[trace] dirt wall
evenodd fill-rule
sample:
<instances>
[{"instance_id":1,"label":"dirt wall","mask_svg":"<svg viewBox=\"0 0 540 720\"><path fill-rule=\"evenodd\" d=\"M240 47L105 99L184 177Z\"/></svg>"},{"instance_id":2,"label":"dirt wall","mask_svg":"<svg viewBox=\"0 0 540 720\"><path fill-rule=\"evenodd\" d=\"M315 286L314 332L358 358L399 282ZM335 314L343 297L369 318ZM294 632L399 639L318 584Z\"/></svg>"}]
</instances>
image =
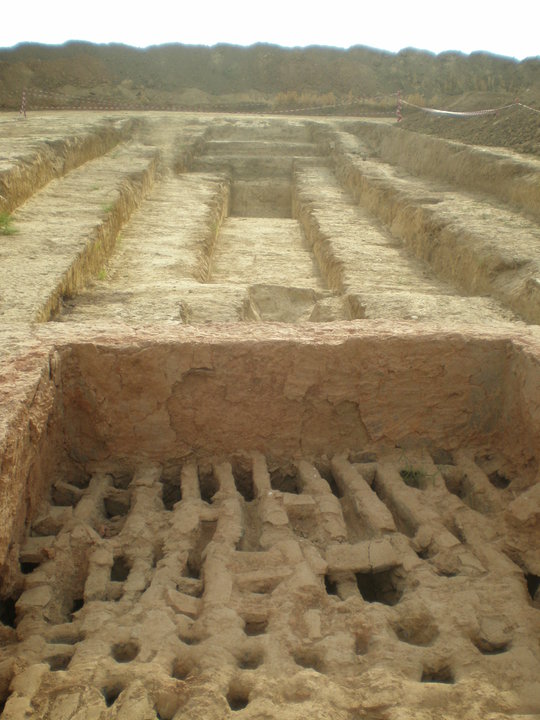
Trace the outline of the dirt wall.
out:
<instances>
[{"instance_id":1,"label":"dirt wall","mask_svg":"<svg viewBox=\"0 0 540 720\"><path fill-rule=\"evenodd\" d=\"M30 141L24 151L24 161L8 166L5 170L0 167L0 210L11 212L54 178L59 178L80 165L109 151L119 143L128 139L136 126L141 124L138 118L126 118L117 122L105 122L93 127L89 127L71 136L45 141L37 144Z\"/></svg>"},{"instance_id":2,"label":"dirt wall","mask_svg":"<svg viewBox=\"0 0 540 720\"><path fill-rule=\"evenodd\" d=\"M517 158L499 149L473 147L440 138L432 137L379 123L359 122L354 127L355 133L372 146L384 161L399 165L414 174L453 183L461 188L485 193L519 208L535 219L540 218L540 164L533 158L527 165L522 157Z\"/></svg>"},{"instance_id":3,"label":"dirt wall","mask_svg":"<svg viewBox=\"0 0 540 720\"><path fill-rule=\"evenodd\" d=\"M54 380L51 362L47 348L43 346L14 357L12 363L4 366L0 404L1 423L0 430L0 561L0 575L2 579L2 597L10 593L21 579L18 573L18 563L20 543L37 508L46 494L63 457L61 431L60 397Z\"/></svg>"},{"instance_id":4,"label":"dirt wall","mask_svg":"<svg viewBox=\"0 0 540 720\"><path fill-rule=\"evenodd\" d=\"M392 327L366 322L295 329L275 326L162 332L117 330L114 336L101 333L75 339L66 331L39 330L40 343L16 352L3 377L11 389L1 397L2 436L0 557L8 586L10 557L17 558L17 542L60 465L96 467L105 460L130 469L149 462L169 463L257 450L277 459L324 454L369 447L420 444L454 450L465 444L479 447L495 438L510 458L522 465L533 459L540 440L540 410L536 390L540 384L539 340L534 331L512 340L501 331L461 333L430 332L406 325Z\"/></svg>"}]
</instances>

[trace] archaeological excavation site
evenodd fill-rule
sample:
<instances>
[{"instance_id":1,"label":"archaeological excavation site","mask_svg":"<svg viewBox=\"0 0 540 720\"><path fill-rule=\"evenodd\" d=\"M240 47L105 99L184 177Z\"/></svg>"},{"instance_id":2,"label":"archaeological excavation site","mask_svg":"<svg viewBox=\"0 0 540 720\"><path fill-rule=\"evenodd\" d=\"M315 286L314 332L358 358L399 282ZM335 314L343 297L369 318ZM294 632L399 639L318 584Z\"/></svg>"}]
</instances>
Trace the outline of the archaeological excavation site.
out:
<instances>
[{"instance_id":1,"label":"archaeological excavation site","mask_svg":"<svg viewBox=\"0 0 540 720\"><path fill-rule=\"evenodd\" d=\"M504 148L468 144L405 129L393 119L157 112L48 112L0 114L0 716L7 720L534 720L540 713L540 158Z\"/></svg>"}]
</instances>

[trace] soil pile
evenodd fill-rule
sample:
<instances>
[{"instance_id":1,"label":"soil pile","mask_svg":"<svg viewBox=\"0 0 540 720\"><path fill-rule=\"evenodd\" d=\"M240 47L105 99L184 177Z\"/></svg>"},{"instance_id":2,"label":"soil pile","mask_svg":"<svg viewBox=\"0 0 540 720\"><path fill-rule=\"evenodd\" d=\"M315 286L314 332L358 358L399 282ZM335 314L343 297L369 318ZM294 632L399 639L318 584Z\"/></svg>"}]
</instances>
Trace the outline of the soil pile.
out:
<instances>
[{"instance_id":1,"label":"soil pile","mask_svg":"<svg viewBox=\"0 0 540 720\"><path fill-rule=\"evenodd\" d=\"M441 116L419 111L409 112L405 111L402 127L409 130L435 135L470 144L510 148L522 153L527 153L540 156L540 112L535 112L523 106L516 104L493 115L474 116L470 117Z\"/></svg>"}]
</instances>

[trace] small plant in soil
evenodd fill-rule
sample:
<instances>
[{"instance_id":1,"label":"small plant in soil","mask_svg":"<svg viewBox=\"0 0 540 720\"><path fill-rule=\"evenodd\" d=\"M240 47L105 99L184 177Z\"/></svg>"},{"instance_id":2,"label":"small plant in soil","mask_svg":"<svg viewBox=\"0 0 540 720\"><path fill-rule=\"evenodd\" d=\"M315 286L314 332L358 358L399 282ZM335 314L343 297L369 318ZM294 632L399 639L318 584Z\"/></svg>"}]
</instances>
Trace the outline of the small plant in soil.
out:
<instances>
[{"instance_id":1,"label":"small plant in soil","mask_svg":"<svg viewBox=\"0 0 540 720\"><path fill-rule=\"evenodd\" d=\"M6 212L0 212L0 234L8 236L16 234L18 232L13 224L13 220L10 214Z\"/></svg>"},{"instance_id":2,"label":"small plant in soil","mask_svg":"<svg viewBox=\"0 0 540 720\"><path fill-rule=\"evenodd\" d=\"M400 471L400 475L406 485L416 488L420 488L423 483L425 478L425 474L423 470L411 467L407 467Z\"/></svg>"},{"instance_id":3,"label":"small plant in soil","mask_svg":"<svg viewBox=\"0 0 540 720\"><path fill-rule=\"evenodd\" d=\"M434 473L430 473L421 465L415 465L407 456L405 452L403 452L400 458L400 463L402 468L399 473L405 484L411 487L422 490L426 489L428 485L433 484L437 475L439 475L439 470L436 468Z\"/></svg>"}]
</instances>

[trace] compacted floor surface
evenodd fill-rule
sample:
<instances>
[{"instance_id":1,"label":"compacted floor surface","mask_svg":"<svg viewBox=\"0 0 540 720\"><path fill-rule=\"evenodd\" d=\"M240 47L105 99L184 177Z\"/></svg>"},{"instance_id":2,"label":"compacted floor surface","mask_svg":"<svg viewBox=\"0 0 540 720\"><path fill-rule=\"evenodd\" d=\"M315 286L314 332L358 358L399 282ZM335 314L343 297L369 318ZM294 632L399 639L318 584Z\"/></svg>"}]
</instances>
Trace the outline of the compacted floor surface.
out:
<instances>
[{"instance_id":1,"label":"compacted floor surface","mask_svg":"<svg viewBox=\"0 0 540 720\"><path fill-rule=\"evenodd\" d=\"M502 148L483 148L413 133L387 121L196 114L30 113L27 119L0 115L0 711L6 720L164 720L232 718L350 720L526 720L540 715L540 161Z\"/></svg>"}]
</instances>

